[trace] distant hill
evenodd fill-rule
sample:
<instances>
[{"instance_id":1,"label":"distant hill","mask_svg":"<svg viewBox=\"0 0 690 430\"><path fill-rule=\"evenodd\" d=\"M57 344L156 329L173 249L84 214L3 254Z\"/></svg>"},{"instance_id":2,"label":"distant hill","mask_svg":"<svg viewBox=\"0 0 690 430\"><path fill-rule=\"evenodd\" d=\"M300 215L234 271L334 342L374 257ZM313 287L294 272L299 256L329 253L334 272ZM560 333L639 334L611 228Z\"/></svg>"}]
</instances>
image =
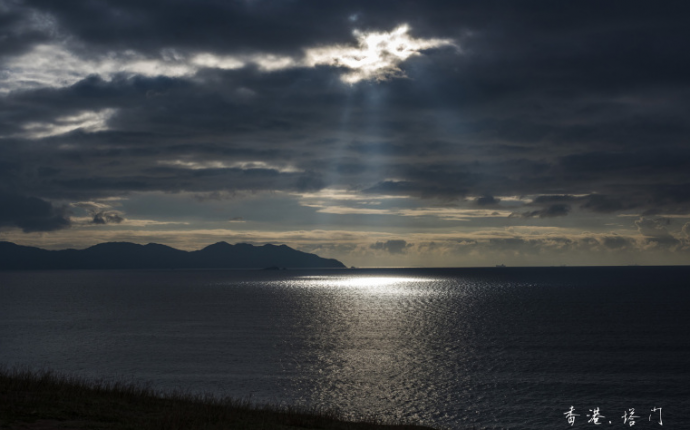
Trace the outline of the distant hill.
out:
<instances>
[{"instance_id":1,"label":"distant hill","mask_svg":"<svg viewBox=\"0 0 690 430\"><path fill-rule=\"evenodd\" d=\"M285 245L270 245L256 246L242 243L234 245L223 242L212 244L200 250L188 252L157 244L142 245L126 242L112 242L99 244L83 250L68 249L54 251L19 245L9 242L0 242L0 270L23 269L159 269L236 268L264 268L273 266L291 268L345 268L339 260L322 258L316 255L295 250Z\"/></svg>"}]
</instances>

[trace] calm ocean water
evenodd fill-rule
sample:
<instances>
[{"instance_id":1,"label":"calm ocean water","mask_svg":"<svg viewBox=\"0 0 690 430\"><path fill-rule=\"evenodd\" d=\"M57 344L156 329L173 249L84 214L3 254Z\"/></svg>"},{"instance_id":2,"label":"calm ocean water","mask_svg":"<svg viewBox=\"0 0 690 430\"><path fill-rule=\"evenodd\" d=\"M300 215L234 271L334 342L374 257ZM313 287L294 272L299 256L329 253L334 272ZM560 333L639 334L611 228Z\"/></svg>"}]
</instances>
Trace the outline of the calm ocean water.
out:
<instances>
[{"instance_id":1,"label":"calm ocean water","mask_svg":"<svg viewBox=\"0 0 690 430\"><path fill-rule=\"evenodd\" d=\"M88 271L0 272L0 364L50 368L86 376L148 381L160 389L181 388L251 399L256 402L335 407L355 417L369 414L387 418L403 418L440 428L537 429L597 428L587 415L599 407L601 427L624 428L623 413L634 407L637 428L690 428L690 268L604 268L332 270L312 271ZM564 414L572 405L577 416L571 428Z\"/></svg>"}]
</instances>

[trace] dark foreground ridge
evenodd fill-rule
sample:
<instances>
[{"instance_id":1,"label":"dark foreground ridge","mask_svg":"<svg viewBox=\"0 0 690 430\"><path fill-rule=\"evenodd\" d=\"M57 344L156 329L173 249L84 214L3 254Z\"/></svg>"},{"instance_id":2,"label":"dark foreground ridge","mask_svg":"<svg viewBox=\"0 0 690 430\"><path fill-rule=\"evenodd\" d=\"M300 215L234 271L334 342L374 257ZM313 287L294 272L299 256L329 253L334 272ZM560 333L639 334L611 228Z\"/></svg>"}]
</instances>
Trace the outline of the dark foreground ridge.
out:
<instances>
[{"instance_id":1,"label":"dark foreground ridge","mask_svg":"<svg viewBox=\"0 0 690 430\"><path fill-rule=\"evenodd\" d=\"M83 250L72 249L53 251L32 247L18 245L10 242L0 242L0 270L25 269L196 269L223 268L264 268L273 266L291 268L345 268L339 260L322 258L316 255L295 250L285 245L270 245L256 246L244 243L232 245L222 241L196 251L184 251L158 244L141 245L127 242L113 242L99 244Z\"/></svg>"},{"instance_id":2,"label":"dark foreground ridge","mask_svg":"<svg viewBox=\"0 0 690 430\"><path fill-rule=\"evenodd\" d=\"M185 394L180 392L164 394L147 387L129 383L97 381L88 381L80 378L56 374L48 371L35 372L0 369L0 427L4 429L26 429L43 430L64 429L155 430L235 429L242 430L277 429L394 430L432 430L426 427L400 424L385 423L373 418L368 418L358 422L343 421L338 412L300 409L285 407L257 406L244 401L200 395Z\"/></svg>"}]
</instances>

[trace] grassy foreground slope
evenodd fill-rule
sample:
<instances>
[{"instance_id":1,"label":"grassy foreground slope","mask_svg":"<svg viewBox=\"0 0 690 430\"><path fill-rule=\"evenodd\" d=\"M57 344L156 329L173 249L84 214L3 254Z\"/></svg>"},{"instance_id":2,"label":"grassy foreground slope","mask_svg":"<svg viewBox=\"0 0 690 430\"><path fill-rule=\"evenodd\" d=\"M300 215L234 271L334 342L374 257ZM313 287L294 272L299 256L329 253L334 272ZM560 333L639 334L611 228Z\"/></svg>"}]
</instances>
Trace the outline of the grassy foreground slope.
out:
<instances>
[{"instance_id":1,"label":"grassy foreground slope","mask_svg":"<svg viewBox=\"0 0 690 430\"><path fill-rule=\"evenodd\" d=\"M10 370L0 368L0 426L4 429L32 429L36 430L73 429L191 430L200 429L306 429L369 430L421 430L430 428L400 424L386 424L374 419L368 419L362 422L348 422L341 420L336 412L299 410L290 408L275 408L251 405L249 402L180 393L160 393L148 387L135 384L103 381L91 381L46 371Z\"/></svg>"}]
</instances>

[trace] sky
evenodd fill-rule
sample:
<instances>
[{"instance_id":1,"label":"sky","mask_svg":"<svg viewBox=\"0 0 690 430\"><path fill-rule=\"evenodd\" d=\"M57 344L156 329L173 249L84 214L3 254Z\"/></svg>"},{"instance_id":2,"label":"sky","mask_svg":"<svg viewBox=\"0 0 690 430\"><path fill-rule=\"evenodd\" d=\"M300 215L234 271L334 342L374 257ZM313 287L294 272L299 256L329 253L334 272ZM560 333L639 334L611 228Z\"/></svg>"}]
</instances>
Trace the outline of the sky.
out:
<instances>
[{"instance_id":1,"label":"sky","mask_svg":"<svg viewBox=\"0 0 690 430\"><path fill-rule=\"evenodd\" d=\"M154 242L192 251L216 242L286 245L358 267L616 265L673 265L690 263L690 35L689 2L584 1L192 0L0 0L0 240L50 249L83 248L106 241Z\"/></svg>"}]
</instances>

